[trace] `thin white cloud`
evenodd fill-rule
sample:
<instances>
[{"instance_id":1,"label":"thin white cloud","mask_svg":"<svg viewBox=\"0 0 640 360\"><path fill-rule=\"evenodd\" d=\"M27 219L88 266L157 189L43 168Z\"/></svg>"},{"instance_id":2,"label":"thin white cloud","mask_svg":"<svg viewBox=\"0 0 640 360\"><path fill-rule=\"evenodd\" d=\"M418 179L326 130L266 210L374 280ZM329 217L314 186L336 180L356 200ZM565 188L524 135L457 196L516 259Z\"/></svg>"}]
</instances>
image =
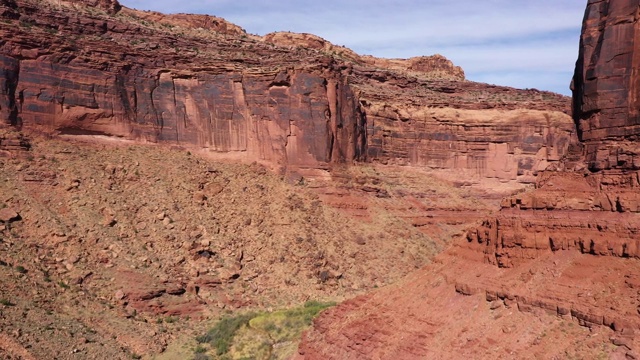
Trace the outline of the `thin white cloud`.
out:
<instances>
[{"instance_id":1,"label":"thin white cloud","mask_svg":"<svg viewBox=\"0 0 640 360\"><path fill-rule=\"evenodd\" d=\"M585 6L585 0L484 0L429 0L352 0L348 1L326 0L254 0L250 1L224 0L203 0L195 2L176 2L172 0L120 0L123 5L140 9L150 9L165 12L181 12L204 13L220 16L245 28L248 32L262 35L274 31L311 32L339 45L345 45L360 53L384 57L407 57L440 53L464 68L469 79L499 84L507 78L504 74L522 74L522 76L509 76L510 81L503 84L519 87L536 87L568 94L567 85L557 86L569 82L577 56L580 26ZM548 86L531 86L543 79L553 80L552 76L567 76L568 78L549 82Z\"/></svg>"}]
</instances>

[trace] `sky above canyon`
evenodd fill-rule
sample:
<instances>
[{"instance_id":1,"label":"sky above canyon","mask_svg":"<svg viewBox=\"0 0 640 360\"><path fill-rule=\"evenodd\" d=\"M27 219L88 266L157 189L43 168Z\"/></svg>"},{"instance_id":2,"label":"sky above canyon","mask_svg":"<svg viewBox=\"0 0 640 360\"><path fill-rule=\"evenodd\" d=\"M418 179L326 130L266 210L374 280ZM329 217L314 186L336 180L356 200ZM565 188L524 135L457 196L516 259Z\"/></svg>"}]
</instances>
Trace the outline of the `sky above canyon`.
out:
<instances>
[{"instance_id":1,"label":"sky above canyon","mask_svg":"<svg viewBox=\"0 0 640 360\"><path fill-rule=\"evenodd\" d=\"M276 31L306 32L320 36L335 44L347 46L358 53L390 58L405 58L424 55L441 54L463 68L469 80L523 88L535 88L570 95L569 87L578 52L580 30L586 0L455 0L349 0L345 1L329 0L211 0L189 1L161 0L119 0L123 5L141 10L152 10L167 13L189 13L208 14L222 17L246 29L249 33L261 35Z\"/></svg>"}]
</instances>

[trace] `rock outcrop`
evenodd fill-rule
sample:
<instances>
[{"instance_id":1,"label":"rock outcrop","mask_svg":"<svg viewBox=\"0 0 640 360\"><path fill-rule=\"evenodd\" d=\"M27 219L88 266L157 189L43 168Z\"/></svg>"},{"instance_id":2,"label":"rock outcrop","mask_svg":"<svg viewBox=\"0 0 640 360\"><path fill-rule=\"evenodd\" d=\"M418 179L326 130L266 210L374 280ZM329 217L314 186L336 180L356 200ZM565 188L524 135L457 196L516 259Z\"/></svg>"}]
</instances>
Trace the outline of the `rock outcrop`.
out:
<instances>
[{"instance_id":1,"label":"rock outcrop","mask_svg":"<svg viewBox=\"0 0 640 360\"><path fill-rule=\"evenodd\" d=\"M375 68L391 70L407 73L411 73L411 75L425 79L444 79L458 81L464 81L465 77L464 70L443 56L438 54L431 56L422 56L405 59L391 59L379 58L368 55L363 56L356 53L352 50L343 46L336 45L316 35L305 33L277 32L268 34L261 38L262 41L284 47L295 48L301 47L319 50L355 64L370 66Z\"/></svg>"},{"instance_id":2,"label":"rock outcrop","mask_svg":"<svg viewBox=\"0 0 640 360\"><path fill-rule=\"evenodd\" d=\"M502 205L503 209L496 220L487 221L483 226L469 233L468 238L471 244L481 244L487 261L502 266L513 266L548 252L563 250L576 250L585 254L631 258L640 258L636 236L640 223L635 216L640 210L639 183L640 153L639 136L636 83L640 81L636 61L638 50L634 46L640 39L636 32L640 27L636 17L640 5L639 1L589 1L585 15L579 56L574 77L574 115L580 143L556 171L550 171L539 178L535 191L505 199Z\"/></svg>"},{"instance_id":3,"label":"rock outcrop","mask_svg":"<svg viewBox=\"0 0 640 360\"><path fill-rule=\"evenodd\" d=\"M63 16L64 5L46 2L40 6L25 1L18 2L21 19L3 29L5 41L1 59L3 90L0 106L7 122L27 127L38 126L70 134L102 134L155 142L163 142L207 148L213 151L243 153L248 160L262 160L282 166L321 167L334 161L351 161L365 159L364 118L356 98L334 61L317 54L309 60L310 65L290 66L275 59L272 64L258 64L242 56L246 50L259 57L260 49L249 49L258 42L247 40L247 46L238 43L241 39L225 37L237 32L227 24L205 16L172 15L165 17L156 13L141 13L126 9L115 18L92 12ZM176 39L176 31L193 31L193 38ZM210 53L199 56L208 60L192 65L193 57L198 57L200 51ZM219 42L217 50L208 44L212 36ZM214 52L225 52L226 59L215 59ZM39 43L38 34L44 36L44 44ZM287 54L290 63L295 59Z\"/></svg>"},{"instance_id":4,"label":"rock outcrop","mask_svg":"<svg viewBox=\"0 0 640 360\"><path fill-rule=\"evenodd\" d=\"M54 128L64 134L85 133L106 134L149 141L199 146L221 152L247 152L250 159L258 159L286 165L314 167L331 162L333 158L340 160L359 160L364 154L363 114L359 113L350 89L338 79L300 71L286 71L254 75L238 73L191 73L135 68L117 73L35 60L8 61L20 67L20 80L17 91L20 95L19 106L20 122Z\"/></svg>"},{"instance_id":5,"label":"rock outcrop","mask_svg":"<svg viewBox=\"0 0 640 360\"><path fill-rule=\"evenodd\" d=\"M72 2L76 2L84 5L93 7L100 8L106 11L110 14L114 14L121 10L122 8L121 4L116 0L71 0Z\"/></svg>"},{"instance_id":6,"label":"rock outcrop","mask_svg":"<svg viewBox=\"0 0 640 360\"><path fill-rule=\"evenodd\" d=\"M580 51L573 83L574 89L574 113L579 137L586 147L586 159L590 169L594 171L613 168L639 169L640 165L638 158L640 151L636 140L640 131L640 77L637 72L640 65L637 48L639 40L640 25L637 21L639 2L634 0L627 0L618 2L602 1L589 1L582 30Z\"/></svg>"},{"instance_id":7,"label":"rock outcrop","mask_svg":"<svg viewBox=\"0 0 640 360\"><path fill-rule=\"evenodd\" d=\"M152 142L163 142L233 154L250 161L263 161L281 169L327 169L331 164L358 161L372 161L448 169L461 169L481 178L490 177L505 181L531 182L538 171L562 157L574 137L568 98L546 92L519 90L464 81L464 72L440 55L407 59L379 59L358 54L309 34L273 33L263 38L246 34L242 28L212 16L143 12L120 6L116 1L77 1L72 3L55 1L7 0L0 7L4 21L0 26L4 41L0 45L0 114L6 123L67 134L99 134Z\"/></svg>"},{"instance_id":8,"label":"rock outcrop","mask_svg":"<svg viewBox=\"0 0 640 360\"><path fill-rule=\"evenodd\" d=\"M543 110L521 109L496 109L434 108L425 106L405 105L371 101L364 104L368 122L368 158L373 161L449 170L454 174L455 170L466 171L467 177L472 176L525 183L533 183L538 172L559 161L567 152L574 140L572 123L566 121L568 117L565 113Z\"/></svg>"},{"instance_id":9,"label":"rock outcrop","mask_svg":"<svg viewBox=\"0 0 640 360\"><path fill-rule=\"evenodd\" d=\"M569 146L561 161L554 163L537 177L535 190L514 195L503 200L498 214L482 223L438 257L437 264L425 267L401 285L350 301L318 319L300 349L300 359L326 358L407 358L425 357L446 358L470 357L475 358L552 358L609 356L613 358L635 358L640 345L635 335L640 329L638 289L640 245L637 235L640 228L639 165L637 84L640 80L638 61L639 1L594 1L588 2L581 39L580 54L574 79L574 120L580 142ZM556 321L572 321L589 328L602 326L592 333L605 334L601 342L611 342L613 347L599 354L587 354L592 345L572 349L567 340L581 337L551 325ZM531 326L544 328L538 338L526 339L534 332ZM517 314L499 311L504 308L520 310ZM548 333L554 340L543 344ZM522 320L528 324L526 329L518 325ZM496 343L497 336L502 346L486 346Z\"/></svg>"},{"instance_id":10,"label":"rock outcrop","mask_svg":"<svg viewBox=\"0 0 640 360\"><path fill-rule=\"evenodd\" d=\"M358 93L367 121L367 160L375 162L398 164L437 169L460 170L465 178L492 178L504 181L532 182L539 171L556 162L567 153L570 144L575 143L575 132L565 97L535 90L519 90L445 78L427 79L432 75L420 74L395 67L388 69L355 65L351 83ZM457 76L455 69L450 69L447 76Z\"/></svg>"}]
</instances>

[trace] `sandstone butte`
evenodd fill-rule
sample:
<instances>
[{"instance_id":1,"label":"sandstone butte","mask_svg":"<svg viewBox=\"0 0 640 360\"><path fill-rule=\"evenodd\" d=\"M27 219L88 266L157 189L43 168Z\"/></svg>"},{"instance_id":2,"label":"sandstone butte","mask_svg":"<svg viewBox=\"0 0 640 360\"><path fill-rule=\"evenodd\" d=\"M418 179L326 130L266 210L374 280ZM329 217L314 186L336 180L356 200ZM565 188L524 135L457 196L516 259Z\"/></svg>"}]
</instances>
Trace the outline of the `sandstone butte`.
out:
<instances>
[{"instance_id":1,"label":"sandstone butte","mask_svg":"<svg viewBox=\"0 0 640 360\"><path fill-rule=\"evenodd\" d=\"M638 241L640 201L638 194L640 161L638 117L639 81L638 67L640 32L639 1L590 0L587 5L580 41L580 50L573 81L573 116L579 140L562 160L538 175L534 191L511 196L502 201L500 212L456 241L451 248L438 256L434 264L423 268L400 284L348 301L320 317L305 337L299 351L299 359L387 358L544 358L549 359L582 358L638 359L639 346L637 335L640 329L638 281L640 277L640 245ZM571 326L576 323L582 326L582 332Z\"/></svg>"},{"instance_id":2,"label":"sandstone butte","mask_svg":"<svg viewBox=\"0 0 640 360\"><path fill-rule=\"evenodd\" d=\"M150 199L163 199L149 184L150 193L116 197L111 190L136 188L131 182L144 182L131 164L103 166L105 194L99 194L98 216L85 209L80 194L93 177L81 168L62 193L55 187L69 170L53 164L74 152L52 141L49 149L37 142L41 157L35 164L21 162L19 154L30 148L30 138L106 138L172 146L249 163L258 162L291 179L330 180L317 188L321 200L354 218L339 220L352 227L379 212L389 211L434 238L449 236L487 213L502 185L507 192L535 184L536 190L503 199L500 214L460 238L430 265L394 285L348 301L322 315L305 337L298 356L311 359L382 358L490 358L591 357L615 350L616 356L634 357L639 273L632 261L640 255L635 242L638 182L634 122L637 116L634 54L637 2L589 1L574 85L573 111L569 97L533 89L522 90L467 81L462 70L440 55L401 59L382 59L360 55L311 34L273 33L260 38L216 16L156 13L125 8L115 0L0 0L0 154L13 160L4 164L15 171L23 189L0 199L25 209L31 201L48 210L78 216L78 222L61 230L48 230L44 220L22 219L15 228L47 237L47 245L25 241L25 248L38 253L38 262L51 262L66 284L70 279L99 302L84 300L79 323L94 322L95 332L69 325L74 331L101 338L105 353L93 349L94 340L84 342L89 354L105 358L122 355L120 347L147 353L161 351L168 335L161 335L136 320L136 314L198 315L210 304L239 307L281 297L289 304L305 296L340 296L338 279L357 290L386 285L428 258L393 246L413 245L391 224L387 236L360 238L329 255L319 250L323 241L310 245L295 237L301 257L295 263L297 277L287 274L287 254L270 254L257 243L238 244L236 230L253 224L219 207L219 237L230 236L230 247L213 251L195 219L159 212L152 222L136 220ZM18 328L0 337L0 355L29 358L29 352L42 356L71 341L65 332L55 333L60 344L32 342L34 335L8 321L2 325ZM200 187L190 194L199 206L210 206L229 188L247 189L207 167L202 174L184 173ZM155 255L123 260L114 244L94 250L79 234L94 215L101 217L102 230L89 223L86 237L97 243L109 237L127 239L160 234L137 252ZM477 184L479 202L446 202L461 189L424 189L424 168L461 188ZM261 219L256 226L284 220L309 221L297 210L319 206L313 200L297 201L289 195L291 219ZM201 272L201 260L218 257L223 252L226 263L215 277ZM375 164L378 174L351 179L350 164ZM178 229L197 240L182 253L174 248ZM119 315L107 320L93 315L103 301L116 308ZM309 290L320 272L333 279L334 288ZM255 163L241 179L264 191L264 183L253 184L252 173L269 179ZM249 296L236 279L272 292ZM188 201L169 189L175 208L192 209ZM312 224L341 238L343 229L327 227L328 221ZM67 255L77 239L87 259ZM389 193L382 184L410 186L410 197L403 188ZM81 157L95 159L96 155L73 143ZM5 209L7 222L24 214ZM571 318L589 327L570 328ZM179 163L179 155L157 151ZM106 150L129 160L125 151ZM40 297L52 295L42 283ZM150 263L160 264L158 271L146 270ZM155 179L176 175L173 168ZM269 266L269 277L262 276L262 265ZM32 289L21 283L16 286L26 293ZM2 234L15 237L4 224ZM107 264L98 271L90 263ZM174 268L160 271L165 261ZM199 171L203 164L189 160ZM24 348L25 337L34 349Z\"/></svg>"}]
</instances>

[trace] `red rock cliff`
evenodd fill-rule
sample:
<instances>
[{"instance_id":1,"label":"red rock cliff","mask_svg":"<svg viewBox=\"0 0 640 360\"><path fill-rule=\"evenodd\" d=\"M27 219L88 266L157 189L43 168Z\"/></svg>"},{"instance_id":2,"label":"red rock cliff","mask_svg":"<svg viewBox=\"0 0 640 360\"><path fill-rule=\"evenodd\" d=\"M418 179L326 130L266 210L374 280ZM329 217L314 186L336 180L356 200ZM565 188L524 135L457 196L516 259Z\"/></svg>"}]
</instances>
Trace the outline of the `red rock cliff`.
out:
<instances>
[{"instance_id":1,"label":"red rock cliff","mask_svg":"<svg viewBox=\"0 0 640 360\"><path fill-rule=\"evenodd\" d=\"M496 220L489 221L468 235L470 243L485 253L485 260L498 265L510 267L545 254L550 251L573 250L592 255L640 258L640 247L636 235L640 227L636 217L640 210L638 191L640 187L640 146L637 139L640 134L638 110L640 76L637 59L640 55L636 45L640 39L638 16L640 9L640 1L589 1L585 14L579 56L574 77L574 117L581 144L573 149L572 159L567 159L554 171L548 172L538 180L536 191L503 200L503 209Z\"/></svg>"},{"instance_id":2,"label":"red rock cliff","mask_svg":"<svg viewBox=\"0 0 640 360\"><path fill-rule=\"evenodd\" d=\"M640 25L638 21L640 2L636 0L606 1L601 0L590 0L586 9L580 44L580 51L573 83L574 89L574 115L580 139L587 148L586 159L591 169L596 170L612 168L640 168L639 149L635 141L640 131L640 77L638 72L640 67L640 54L637 49L640 41Z\"/></svg>"},{"instance_id":3,"label":"red rock cliff","mask_svg":"<svg viewBox=\"0 0 640 360\"><path fill-rule=\"evenodd\" d=\"M364 119L356 99L339 68L331 59L315 54L305 63L296 65L296 54L285 53L259 63L244 54L249 51L258 56L277 53L248 39L226 37L239 34L234 28L214 17L142 13L125 9L115 19L91 8L74 8L77 12L64 13L71 9L53 2L35 3L28 1L4 4L3 11L7 19L19 18L14 25L2 24L3 39L0 58L2 94L0 104L4 119L13 124L28 126L43 126L65 133L107 134L130 138L198 146L216 151L244 153L249 160L264 160L284 166L319 167L334 161L350 161L364 159Z\"/></svg>"},{"instance_id":4,"label":"red rock cliff","mask_svg":"<svg viewBox=\"0 0 640 360\"><path fill-rule=\"evenodd\" d=\"M574 82L574 117L581 143L571 146L563 159L537 177L535 190L504 199L500 213L467 233L466 239L459 239L433 263L396 286L348 301L320 317L305 337L299 351L299 359L378 358L556 358L579 357L637 358L640 342L636 335L640 329L638 282L640 278L640 219L640 175L638 157L638 95L639 19L640 3L636 1L590 1L587 6ZM570 334L551 325L569 321L591 328L589 337L604 334L601 342L612 342L607 350L589 355L580 334ZM540 337L527 339L538 325L545 329Z\"/></svg>"},{"instance_id":5,"label":"red rock cliff","mask_svg":"<svg viewBox=\"0 0 640 360\"><path fill-rule=\"evenodd\" d=\"M360 55L309 34L275 33L262 38L246 34L241 28L216 17L201 15L170 15L126 9L114 1L85 0L72 2L21 0L3 0L0 6L2 40L0 47L0 114L7 123L28 127L37 126L68 134L102 134L156 142L165 142L238 154L248 160L260 160L284 167L322 169L336 162L371 161L467 171L476 176L509 181L531 182L538 172L564 155L574 136L567 97L534 90L519 90L464 81L464 72L442 56L401 59L379 59Z\"/></svg>"}]
</instances>

